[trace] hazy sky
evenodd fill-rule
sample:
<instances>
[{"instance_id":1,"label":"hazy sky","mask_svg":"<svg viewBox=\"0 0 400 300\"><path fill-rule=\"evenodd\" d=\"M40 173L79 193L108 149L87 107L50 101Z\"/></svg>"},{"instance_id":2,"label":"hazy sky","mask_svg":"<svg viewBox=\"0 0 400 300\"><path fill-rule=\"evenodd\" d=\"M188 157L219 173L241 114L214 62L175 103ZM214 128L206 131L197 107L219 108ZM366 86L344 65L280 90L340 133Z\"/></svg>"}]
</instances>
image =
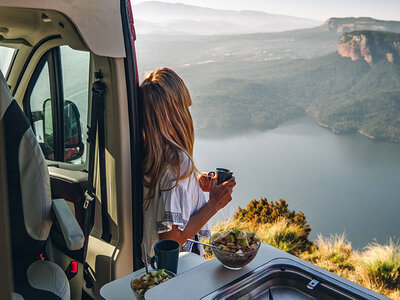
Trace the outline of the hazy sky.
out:
<instances>
[{"instance_id":1,"label":"hazy sky","mask_svg":"<svg viewBox=\"0 0 400 300\"><path fill-rule=\"evenodd\" d=\"M400 0L196 0L158 0L165 2L176 2L200 6L223 9L242 10L258 10L267 12L315 19L318 20L324 20L330 17L345 17L352 16L356 17L365 16L369 16L375 18L387 20L400 20ZM134 4L152 0L132 0L132 3Z\"/></svg>"}]
</instances>

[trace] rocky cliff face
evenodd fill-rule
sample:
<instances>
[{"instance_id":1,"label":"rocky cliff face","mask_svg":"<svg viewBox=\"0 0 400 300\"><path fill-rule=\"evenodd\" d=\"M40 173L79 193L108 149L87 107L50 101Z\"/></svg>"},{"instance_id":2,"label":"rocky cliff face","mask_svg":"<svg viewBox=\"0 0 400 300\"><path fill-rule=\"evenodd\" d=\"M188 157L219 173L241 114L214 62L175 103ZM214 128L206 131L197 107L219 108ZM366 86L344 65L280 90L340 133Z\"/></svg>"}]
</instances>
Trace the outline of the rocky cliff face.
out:
<instances>
[{"instance_id":1,"label":"rocky cliff face","mask_svg":"<svg viewBox=\"0 0 400 300\"><path fill-rule=\"evenodd\" d=\"M322 31L342 33L363 30L387 31L392 32L400 32L400 22L394 21L386 21L374 19L372 18L364 17L362 18L330 18L322 25L320 27Z\"/></svg>"},{"instance_id":2,"label":"rocky cliff face","mask_svg":"<svg viewBox=\"0 0 400 300\"><path fill-rule=\"evenodd\" d=\"M371 64L379 61L383 59L391 63L400 63L399 59L400 53L400 34L396 33L377 31L354 31L356 32L345 33L340 37L338 48L338 53L342 56L351 58L353 61L362 59Z\"/></svg>"}]
</instances>

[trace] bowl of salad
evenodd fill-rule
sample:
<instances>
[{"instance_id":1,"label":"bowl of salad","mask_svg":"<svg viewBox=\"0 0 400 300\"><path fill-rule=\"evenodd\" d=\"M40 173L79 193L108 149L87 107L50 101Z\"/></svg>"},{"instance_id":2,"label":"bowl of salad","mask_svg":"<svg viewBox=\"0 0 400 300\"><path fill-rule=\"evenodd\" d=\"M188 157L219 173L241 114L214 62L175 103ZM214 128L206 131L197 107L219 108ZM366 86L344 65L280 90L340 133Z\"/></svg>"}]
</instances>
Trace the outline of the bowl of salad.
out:
<instances>
[{"instance_id":1,"label":"bowl of salad","mask_svg":"<svg viewBox=\"0 0 400 300\"><path fill-rule=\"evenodd\" d=\"M164 269L162 269L146 274L145 270L135 278L132 279L131 283L131 287L134 293L136 299L139 300L144 299L144 294L150 289L158 285L163 283L176 276L174 273Z\"/></svg>"},{"instance_id":2,"label":"bowl of salad","mask_svg":"<svg viewBox=\"0 0 400 300\"><path fill-rule=\"evenodd\" d=\"M247 232L236 229L223 231L213 234L210 238L210 244L219 247L219 249L211 248L216 258L227 268L233 270L238 270L242 268L253 260L257 254L261 243L260 239L252 232Z\"/></svg>"}]
</instances>

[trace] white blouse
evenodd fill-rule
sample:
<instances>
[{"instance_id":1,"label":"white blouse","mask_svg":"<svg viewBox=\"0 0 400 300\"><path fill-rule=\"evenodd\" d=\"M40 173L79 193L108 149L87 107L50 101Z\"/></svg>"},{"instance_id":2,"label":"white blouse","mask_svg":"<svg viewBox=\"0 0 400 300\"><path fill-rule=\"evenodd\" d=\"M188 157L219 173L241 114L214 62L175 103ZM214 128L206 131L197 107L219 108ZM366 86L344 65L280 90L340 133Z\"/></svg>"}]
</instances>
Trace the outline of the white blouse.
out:
<instances>
[{"instance_id":1,"label":"white blouse","mask_svg":"<svg viewBox=\"0 0 400 300\"><path fill-rule=\"evenodd\" d=\"M179 230L184 230L191 216L197 212L200 208L206 204L206 199L204 193L199 186L199 182L194 174L187 178L179 181L177 186L172 189L169 189L175 185L176 174L175 176L174 171L168 168L161 177L156 187L154 199L151 199L148 209L144 211L143 234L143 242L145 243L147 251L152 257L154 254L153 246L159 239L159 234L173 230L171 226L176 225ZM199 239L210 237L210 231L207 222L198 233ZM181 168L181 174L184 174L190 163L188 156L184 153ZM184 251L191 251L193 243L187 242L182 247ZM144 191L144 198L147 194L148 190L145 186ZM200 253L203 254L203 248L199 247Z\"/></svg>"}]
</instances>

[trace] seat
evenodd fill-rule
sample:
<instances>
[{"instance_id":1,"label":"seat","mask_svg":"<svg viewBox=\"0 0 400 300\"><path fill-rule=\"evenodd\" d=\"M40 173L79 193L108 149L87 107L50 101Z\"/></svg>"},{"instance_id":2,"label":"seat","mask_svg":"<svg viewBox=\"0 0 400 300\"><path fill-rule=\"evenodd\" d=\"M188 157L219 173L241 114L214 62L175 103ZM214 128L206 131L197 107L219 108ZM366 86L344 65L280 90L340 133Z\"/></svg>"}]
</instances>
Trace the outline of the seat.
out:
<instances>
[{"instance_id":1,"label":"seat","mask_svg":"<svg viewBox=\"0 0 400 300\"><path fill-rule=\"evenodd\" d=\"M56 263L43 259L50 231L54 218L59 224L67 246L71 250L77 250L83 247L84 237L83 233L72 213L63 199L51 200L50 183L46 162L35 136L25 115L11 95L7 84L3 75L0 70L0 121L3 122L7 161L6 164L9 205L11 246L13 263L14 289L14 299L60 299L65 300L70 299L70 288L66 274Z\"/></svg>"}]
</instances>

